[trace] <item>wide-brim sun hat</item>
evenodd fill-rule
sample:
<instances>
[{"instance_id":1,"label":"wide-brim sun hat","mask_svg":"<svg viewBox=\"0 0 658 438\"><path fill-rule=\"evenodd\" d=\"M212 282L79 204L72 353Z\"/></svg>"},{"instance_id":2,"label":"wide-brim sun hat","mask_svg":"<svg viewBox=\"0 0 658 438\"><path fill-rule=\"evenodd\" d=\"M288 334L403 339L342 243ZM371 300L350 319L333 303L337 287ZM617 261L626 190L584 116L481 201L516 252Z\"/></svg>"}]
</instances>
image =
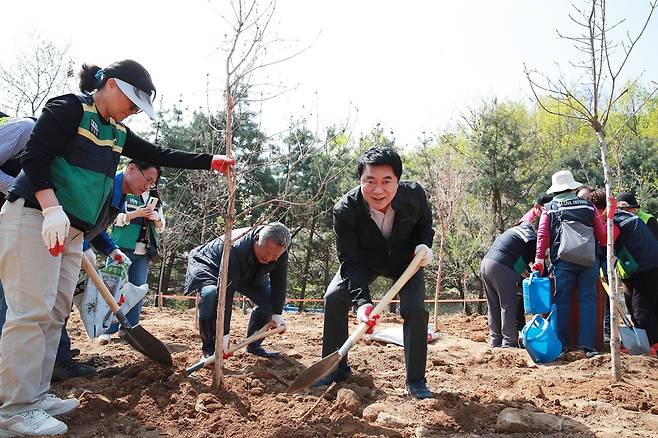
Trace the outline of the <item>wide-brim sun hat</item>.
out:
<instances>
[{"instance_id":1,"label":"wide-brim sun hat","mask_svg":"<svg viewBox=\"0 0 658 438\"><path fill-rule=\"evenodd\" d=\"M156 120L155 113L150 95L129 83L118 78L114 78L120 90L137 106L153 120Z\"/></svg>"},{"instance_id":2,"label":"wide-brim sun hat","mask_svg":"<svg viewBox=\"0 0 658 438\"><path fill-rule=\"evenodd\" d=\"M569 170L562 170L557 172L552 175L552 185L546 191L546 193L551 194L562 192L566 190L575 190L583 186L583 183L577 182L574 178L572 174Z\"/></svg>"}]
</instances>

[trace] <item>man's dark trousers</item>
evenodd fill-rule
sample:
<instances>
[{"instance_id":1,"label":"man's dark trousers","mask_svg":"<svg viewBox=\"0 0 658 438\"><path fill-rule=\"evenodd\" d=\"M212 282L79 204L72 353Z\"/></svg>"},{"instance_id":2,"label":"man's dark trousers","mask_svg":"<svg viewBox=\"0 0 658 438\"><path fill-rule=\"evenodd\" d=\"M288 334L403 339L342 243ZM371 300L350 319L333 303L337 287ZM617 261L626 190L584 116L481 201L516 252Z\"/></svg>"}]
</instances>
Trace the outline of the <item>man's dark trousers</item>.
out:
<instances>
[{"instance_id":1,"label":"man's dark trousers","mask_svg":"<svg viewBox=\"0 0 658 438\"><path fill-rule=\"evenodd\" d=\"M400 301L400 313L404 320L403 331L406 370L407 380L421 379L425 377L427 350L427 327L429 315L424 305L425 293L425 287L422 267L402 288L399 293ZM331 282L324 297L325 305L322 357L326 357L339 349L348 338L348 313L352 305L351 297L347 288L348 281L341 278L339 271ZM347 365L347 356L341 362L342 367Z\"/></svg>"},{"instance_id":2,"label":"man's dark trousers","mask_svg":"<svg viewBox=\"0 0 658 438\"><path fill-rule=\"evenodd\" d=\"M251 335L266 325L272 319L271 290L268 278L263 283L254 285L248 285L240 286L239 292L251 300L256 306L251 314L247 329L247 336ZM214 354L216 320L216 315L218 295L216 286L206 286L201 289L199 305L199 322L202 341L202 351L206 354ZM227 292L224 319L224 334L228 334L230 330L230 324L232 313L232 305L235 292ZM248 345L252 348L257 348L261 346L262 339Z\"/></svg>"}]
</instances>

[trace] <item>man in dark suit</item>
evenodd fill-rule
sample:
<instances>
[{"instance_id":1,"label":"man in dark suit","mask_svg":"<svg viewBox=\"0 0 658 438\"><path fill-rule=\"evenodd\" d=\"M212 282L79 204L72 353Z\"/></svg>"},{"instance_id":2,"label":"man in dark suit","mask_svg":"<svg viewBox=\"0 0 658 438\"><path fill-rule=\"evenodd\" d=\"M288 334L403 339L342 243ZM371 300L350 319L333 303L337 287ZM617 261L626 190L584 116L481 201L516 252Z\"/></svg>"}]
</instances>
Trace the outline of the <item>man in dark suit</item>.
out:
<instances>
[{"instance_id":1,"label":"man in dark suit","mask_svg":"<svg viewBox=\"0 0 658 438\"><path fill-rule=\"evenodd\" d=\"M399 155L389 148L374 147L368 150L361 157L358 164L359 185L344 195L333 208L333 222L340 267L325 293L325 310L322 357L332 354L344 343L348 336L348 311L352 305L357 305L357 320L372 325L376 322L368 316L373 308L369 285L378 275L396 280L403 272L418 250L425 249L427 254L423 261L423 267L432 261L431 249L433 234L431 208L423 188L417 183L400 180L402 172L402 163ZM424 305L425 294L424 275L422 267L400 291L400 313L404 320L403 330L406 372L406 392L419 399L432 397L425 380L428 314ZM318 386L346 380L352 373L345 356L335 372L314 384Z\"/></svg>"},{"instance_id":2,"label":"man in dark suit","mask_svg":"<svg viewBox=\"0 0 658 438\"><path fill-rule=\"evenodd\" d=\"M234 294L238 292L252 300L256 306L251 314L247 330L247 337L253 334L272 320L276 327L285 326L282 312L287 292L288 249L291 242L291 234L286 226L278 222L250 229L246 228L232 230L233 241L231 245L227 278L227 286L225 306L223 347L226 353L230 339L230 324ZM215 340L218 294L217 286L224 245L224 235L192 250L188 257L188 266L186 276L186 291L198 291L200 297L199 306L199 328L202 345L202 353L204 358L215 354ZM269 357L279 356L279 352L265 350L261 345L262 340L249 344L247 351L258 356Z\"/></svg>"}]
</instances>

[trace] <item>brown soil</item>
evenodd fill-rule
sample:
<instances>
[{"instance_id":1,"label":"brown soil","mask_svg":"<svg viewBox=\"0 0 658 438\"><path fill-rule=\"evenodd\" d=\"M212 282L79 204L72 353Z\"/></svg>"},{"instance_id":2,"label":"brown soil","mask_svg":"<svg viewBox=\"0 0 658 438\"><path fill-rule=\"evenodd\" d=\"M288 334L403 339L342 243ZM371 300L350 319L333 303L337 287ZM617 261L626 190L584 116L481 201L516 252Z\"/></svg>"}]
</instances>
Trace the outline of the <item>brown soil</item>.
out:
<instances>
[{"instance_id":1,"label":"brown soil","mask_svg":"<svg viewBox=\"0 0 658 438\"><path fill-rule=\"evenodd\" d=\"M202 369L188 378L184 370L199 358L199 340L194 327L194 310L181 311L144 308L143 326L164 342L173 353L174 367L168 370L145 358L118 338L104 347L86 338L75 313L68 324L73 345L82 349L80 359L98 367L98 375L88 379L80 378L54 384L52 391L63 397L72 395L80 398L82 407L62 419L69 425L69 437L271 437L382 436L405 437L456 436L498 436L495 426L499 412L508 407L554 415L563 421L562 432L540 431L514 436L658 436L658 359L646 357L623 357L625 383L613 383L608 354L547 366L534 365L524 350L491 349L485 344L486 317L445 316L441 320L440 339L429 346L427 380L436 398L420 401L404 396L404 361L402 348L365 340L353 348L349 359L356 376L326 394L312 413L301 420L324 393L324 389L314 389L302 394L285 394L286 384L307 366L319 360L322 326L322 314L287 315L288 332L265 340L267 347L285 352L281 359L261 359L241 351L225 363L225 386L223 390L212 389L212 370ZM235 310L232 325L234 339L244 335L247 317ZM390 315L382 319L382 327L402 323L398 317Z\"/></svg>"}]
</instances>

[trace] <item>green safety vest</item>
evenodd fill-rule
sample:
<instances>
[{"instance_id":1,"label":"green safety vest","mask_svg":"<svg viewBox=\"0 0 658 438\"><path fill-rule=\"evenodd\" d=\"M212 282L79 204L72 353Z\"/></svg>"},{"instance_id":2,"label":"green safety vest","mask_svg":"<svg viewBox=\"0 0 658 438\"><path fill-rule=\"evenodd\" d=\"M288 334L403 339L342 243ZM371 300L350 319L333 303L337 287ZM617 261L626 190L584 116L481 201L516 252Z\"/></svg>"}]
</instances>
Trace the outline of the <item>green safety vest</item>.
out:
<instances>
[{"instance_id":1,"label":"green safety vest","mask_svg":"<svg viewBox=\"0 0 658 438\"><path fill-rule=\"evenodd\" d=\"M83 113L77 132L71 143L66 156L56 156L51 163L50 171L57 198L67 214L91 228L97 221L104 206L110 201L115 174L127 136L126 128L112 119L108 124L103 123L91 96L80 96Z\"/></svg>"},{"instance_id":2,"label":"green safety vest","mask_svg":"<svg viewBox=\"0 0 658 438\"><path fill-rule=\"evenodd\" d=\"M142 217L133 219L130 223L123 226L113 226L112 231L112 237L119 247L125 249L134 250L138 238L142 227L146 221L150 238L155 239L156 247L159 243L159 237L155 230L155 225L153 221L147 221ZM145 203L140 196L136 196L128 193L125 203L125 211L130 212L134 211L141 207L145 206L150 198Z\"/></svg>"}]
</instances>

